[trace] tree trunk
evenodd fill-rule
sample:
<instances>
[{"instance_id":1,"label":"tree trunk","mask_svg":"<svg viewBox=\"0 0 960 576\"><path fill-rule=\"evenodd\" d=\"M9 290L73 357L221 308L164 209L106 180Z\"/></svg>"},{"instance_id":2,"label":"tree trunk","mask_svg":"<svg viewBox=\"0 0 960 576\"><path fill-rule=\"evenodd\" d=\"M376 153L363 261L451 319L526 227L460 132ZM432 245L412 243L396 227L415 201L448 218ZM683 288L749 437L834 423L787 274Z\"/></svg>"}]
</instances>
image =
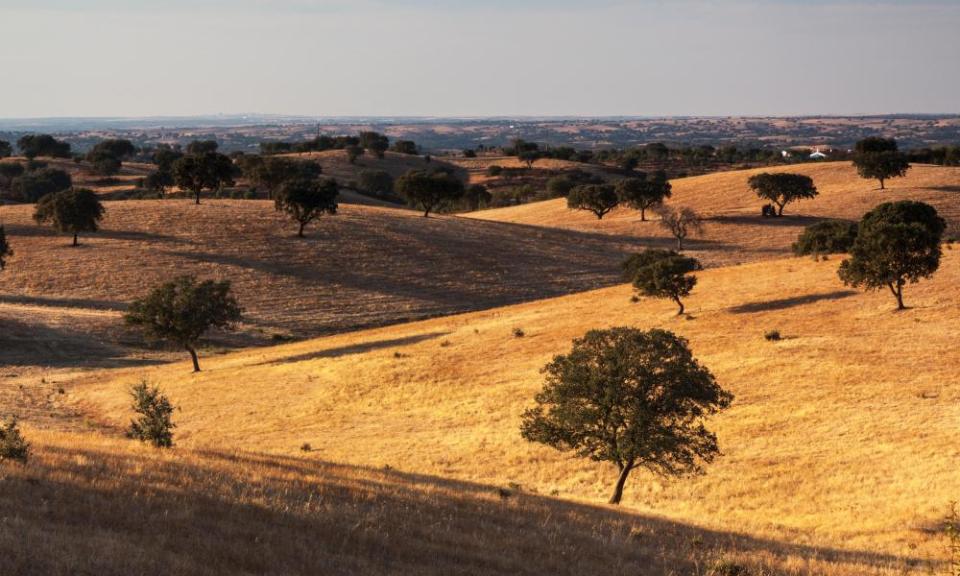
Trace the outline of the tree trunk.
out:
<instances>
[{"instance_id":1,"label":"tree trunk","mask_svg":"<svg viewBox=\"0 0 960 576\"><path fill-rule=\"evenodd\" d=\"M678 310L677 316L680 316L684 314L685 308L683 303L680 298L676 296L672 298L679 307L679 312Z\"/></svg>"},{"instance_id":2,"label":"tree trunk","mask_svg":"<svg viewBox=\"0 0 960 576\"><path fill-rule=\"evenodd\" d=\"M885 190L885 179L883 178L879 178L880 185L880 189L883 190Z\"/></svg>"},{"instance_id":3,"label":"tree trunk","mask_svg":"<svg viewBox=\"0 0 960 576\"><path fill-rule=\"evenodd\" d=\"M198 189L198 191L195 191L195 204L198 205L200 204L200 199L201 193Z\"/></svg>"},{"instance_id":4,"label":"tree trunk","mask_svg":"<svg viewBox=\"0 0 960 576\"><path fill-rule=\"evenodd\" d=\"M305 223L301 222L299 224L298 237L303 238L304 238L304 231Z\"/></svg>"},{"instance_id":5,"label":"tree trunk","mask_svg":"<svg viewBox=\"0 0 960 576\"><path fill-rule=\"evenodd\" d=\"M74 233L73 237L73 241L72 246L76 247L79 245L78 240L78 233Z\"/></svg>"},{"instance_id":6,"label":"tree trunk","mask_svg":"<svg viewBox=\"0 0 960 576\"><path fill-rule=\"evenodd\" d=\"M782 217L782 213L785 206L785 204L778 204L778 211L777 215L778 217Z\"/></svg>"},{"instance_id":7,"label":"tree trunk","mask_svg":"<svg viewBox=\"0 0 960 576\"><path fill-rule=\"evenodd\" d=\"M198 360L198 356L196 350L191 346L187 346L186 349L190 353L194 368L194 372L201 372Z\"/></svg>"},{"instance_id":8,"label":"tree trunk","mask_svg":"<svg viewBox=\"0 0 960 576\"><path fill-rule=\"evenodd\" d=\"M425 207L423 217L428 217L430 212L432 208L432 206L427 206L429 207Z\"/></svg>"},{"instance_id":9,"label":"tree trunk","mask_svg":"<svg viewBox=\"0 0 960 576\"><path fill-rule=\"evenodd\" d=\"M897 307L897 311L906 309L906 308L903 302L902 291L903 284L902 281L898 281L896 284L892 283L888 284L890 290L897 300L898 305Z\"/></svg>"},{"instance_id":10,"label":"tree trunk","mask_svg":"<svg viewBox=\"0 0 960 576\"><path fill-rule=\"evenodd\" d=\"M621 501L626 480L632 469L632 464L630 464L621 468L619 476L613 493L609 501L609 504L619 505Z\"/></svg>"},{"instance_id":11,"label":"tree trunk","mask_svg":"<svg viewBox=\"0 0 960 576\"><path fill-rule=\"evenodd\" d=\"M682 251L683 249L683 240L682 236L677 236L677 243L678 251Z\"/></svg>"},{"instance_id":12,"label":"tree trunk","mask_svg":"<svg viewBox=\"0 0 960 576\"><path fill-rule=\"evenodd\" d=\"M641 221L645 222L646 221L645 214L645 208L643 207L641 207Z\"/></svg>"}]
</instances>

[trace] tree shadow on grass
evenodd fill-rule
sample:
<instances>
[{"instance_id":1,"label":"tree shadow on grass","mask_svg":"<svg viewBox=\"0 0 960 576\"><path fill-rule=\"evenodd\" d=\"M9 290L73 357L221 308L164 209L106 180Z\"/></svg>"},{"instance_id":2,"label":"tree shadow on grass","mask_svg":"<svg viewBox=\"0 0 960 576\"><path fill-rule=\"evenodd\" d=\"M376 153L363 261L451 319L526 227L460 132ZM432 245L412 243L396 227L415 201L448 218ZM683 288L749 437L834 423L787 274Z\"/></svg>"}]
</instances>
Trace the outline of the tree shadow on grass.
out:
<instances>
[{"instance_id":1,"label":"tree shadow on grass","mask_svg":"<svg viewBox=\"0 0 960 576\"><path fill-rule=\"evenodd\" d=\"M799 544L698 527L621 508L580 503L497 486L426 475L324 462L312 457L292 457L215 450L162 452L70 444L37 444L30 467L11 467L0 491L0 517L16 518L16 537L0 537L0 553L16 575L86 573L107 576L134 573L174 573L179 575L260 574L411 574L424 575L647 574L654 575L703 573L703 566L720 555L761 563L806 563L815 572L826 565L853 573L923 565L923 559ZM105 542L111 542L111 554L101 554Z\"/></svg>"},{"instance_id":2,"label":"tree shadow on grass","mask_svg":"<svg viewBox=\"0 0 960 576\"><path fill-rule=\"evenodd\" d=\"M376 350L409 345L436 338L449 334L449 332L436 331L428 333L384 340L373 341L343 346L289 356L256 364L260 365L270 365L294 363L324 358L337 358L348 355L367 353Z\"/></svg>"},{"instance_id":3,"label":"tree shadow on grass","mask_svg":"<svg viewBox=\"0 0 960 576\"><path fill-rule=\"evenodd\" d=\"M743 304L729 308L730 311L735 314L744 314L779 310L813 303L826 300L837 300L856 295L857 292L846 290L840 290L831 292L807 295L788 298Z\"/></svg>"},{"instance_id":4,"label":"tree shadow on grass","mask_svg":"<svg viewBox=\"0 0 960 576\"><path fill-rule=\"evenodd\" d=\"M831 220L830 218L810 216L794 215L786 214L779 217L763 217L759 215L754 216L750 215L718 215L705 219L709 223L764 226L773 227L798 226L803 227L826 220Z\"/></svg>"}]
</instances>

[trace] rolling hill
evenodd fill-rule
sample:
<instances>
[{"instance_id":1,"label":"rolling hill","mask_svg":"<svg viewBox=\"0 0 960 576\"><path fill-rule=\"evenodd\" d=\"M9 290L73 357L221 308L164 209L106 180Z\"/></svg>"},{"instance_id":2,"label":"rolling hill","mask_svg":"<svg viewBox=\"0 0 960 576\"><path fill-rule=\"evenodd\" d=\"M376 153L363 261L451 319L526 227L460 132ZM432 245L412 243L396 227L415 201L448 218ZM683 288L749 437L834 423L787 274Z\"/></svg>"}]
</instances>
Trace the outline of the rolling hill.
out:
<instances>
[{"instance_id":1,"label":"rolling hill","mask_svg":"<svg viewBox=\"0 0 960 576\"><path fill-rule=\"evenodd\" d=\"M89 425L116 436L127 422L127 388L143 377L163 387L178 406L178 441L183 449L200 451L228 447L288 457L394 469L400 472L495 486L518 485L525 491L586 503L602 502L613 484L613 469L526 443L518 435L519 416L543 382L538 369L588 329L617 325L667 328L688 338L696 355L736 397L733 408L712 420L724 454L703 477L668 481L638 472L628 485L625 510L711 531L765 541L787 556L797 545L824 551L815 556L831 566L824 573L846 573L831 562L847 554L869 559L852 573L881 573L879 566L908 572L943 554L939 523L947 504L960 490L956 476L959 388L952 369L960 359L954 343L960 293L960 257L950 250L937 277L908 289L908 311L895 314L889 294L846 291L836 277L837 260L787 259L704 271L688 305L692 318L676 318L670 301L630 302L630 289L622 286L491 310L235 353L208 359L205 372L192 375L186 363L93 372L61 380L66 390L53 408L78 412ZM775 328L784 335L782 342L766 342L764 333ZM313 445L309 455L299 452L303 442ZM40 384L19 380L27 388Z\"/></svg>"},{"instance_id":2,"label":"rolling hill","mask_svg":"<svg viewBox=\"0 0 960 576\"><path fill-rule=\"evenodd\" d=\"M951 224L950 234L960 233L957 226L960 221L960 168L919 165L912 168L906 177L888 182L887 190L880 191L876 182L861 179L849 162L830 162L717 173L673 180L673 194L668 204L693 207L706 219L704 236L688 242L688 250L708 265L727 265L786 255L792 243L805 226L824 218L858 219L867 211L881 202L905 199L921 200L933 204ZM634 237L652 243L670 244L669 234L658 226L655 215L648 214L648 222L641 222L639 211L619 207L599 221L591 212L568 210L565 198L469 213L464 217L500 222ZM747 186L748 176L765 171L802 173L812 177L821 195L815 199L788 205L783 218L760 218L760 209L763 204Z\"/></svg>"}]
</instances>

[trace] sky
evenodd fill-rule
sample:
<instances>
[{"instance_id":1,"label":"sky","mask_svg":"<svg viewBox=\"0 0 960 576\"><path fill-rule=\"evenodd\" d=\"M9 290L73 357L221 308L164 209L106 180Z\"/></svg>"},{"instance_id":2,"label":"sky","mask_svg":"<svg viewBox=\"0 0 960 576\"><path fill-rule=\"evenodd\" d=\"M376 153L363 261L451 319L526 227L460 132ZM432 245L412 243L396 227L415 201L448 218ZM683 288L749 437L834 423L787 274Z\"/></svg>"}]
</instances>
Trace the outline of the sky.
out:
<instances>
[{"instance_id":1,"label":"sky","mask_svg":"<svg viewBox=\"0 0 960 576\"><path fill-rule=\"evenodd\" d=\"M837 0L446 0L0 0L0 118L169 116L255 113L318 116L687 116L936 113L960 113L960 0L879 1Z\"/></svg>"}]
</instances>

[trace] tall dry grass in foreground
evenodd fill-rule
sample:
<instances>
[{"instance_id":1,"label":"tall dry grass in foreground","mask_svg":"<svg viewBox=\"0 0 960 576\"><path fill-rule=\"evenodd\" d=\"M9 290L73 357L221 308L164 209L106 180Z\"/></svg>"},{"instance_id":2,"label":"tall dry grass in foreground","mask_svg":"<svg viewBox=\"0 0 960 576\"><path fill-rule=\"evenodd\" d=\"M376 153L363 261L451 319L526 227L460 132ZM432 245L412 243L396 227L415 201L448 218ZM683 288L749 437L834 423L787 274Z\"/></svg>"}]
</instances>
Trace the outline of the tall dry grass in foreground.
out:
<instances>
[{"instance_id":1,"label":"tall dry grass in foreground","mask_svg":"<svg viewBox=\"0 0 960 576\"><path fill-rule=\"evenodd\" d=\"M157 450L92 434L51 434L29 429L36 455L28 466L0 467L0 569L5 576L26 576L163 574L167 575L414 574L420 575L599 574L724 575L716 569L725 565L751 568L750 574L900 574L904 563L889 557L796 546L696 528L660 518L540 496L512 488L494 487L393 471L332 464L312 459L219 450Z\"/></svg>"}]
</instances>

